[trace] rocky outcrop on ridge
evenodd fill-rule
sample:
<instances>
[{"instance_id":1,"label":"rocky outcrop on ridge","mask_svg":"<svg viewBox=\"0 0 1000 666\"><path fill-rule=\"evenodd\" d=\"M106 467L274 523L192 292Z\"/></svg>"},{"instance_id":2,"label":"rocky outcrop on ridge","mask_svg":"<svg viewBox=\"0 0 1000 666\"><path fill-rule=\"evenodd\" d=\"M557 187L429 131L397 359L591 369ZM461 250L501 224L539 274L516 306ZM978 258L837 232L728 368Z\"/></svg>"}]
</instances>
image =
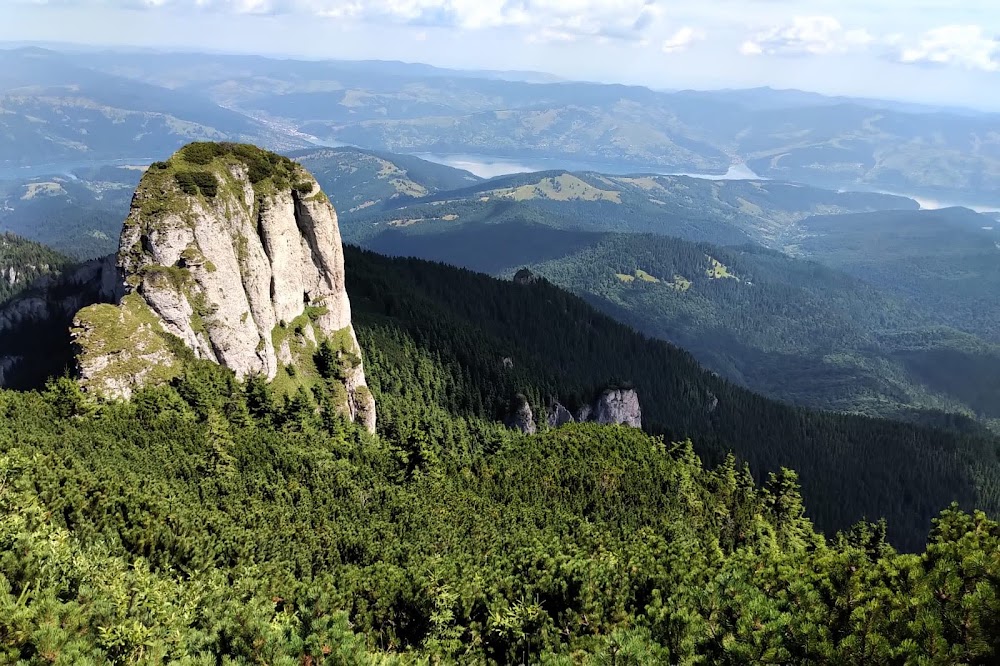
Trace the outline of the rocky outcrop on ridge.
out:
<instances>
[{"instance_id":1,"label":"rocky outcrop on ridge","mask_svg":"<svg viewBox=\"0 0 1000 666\"><path fill-rule=\"evenodd\" d=\"M374 431L376 406L367 386L345 286L343 251L336 214L314 178L298 164L280 156L246 145L201 143L188 145L169 160L152 165L138 186L121 237L115 266L123 282L123 296L112 303L86 307L76 315L72 334L83 388L110 398L128 398L135 388L175 377L185 356L210 360L232 369L238 377L260 375L285 385L306 383L316 375L315 354L322 344L332 349L339 366L332 372L344 384L344 414Z\"/></svg>"},{"instance_id":2,"label":"rocky outcrop on ridge","mask_svg":"<svg viewBox=\"0 0 1000 666\"><path fill-rule=\"evenodd\" d=\"M549 409L547 420L549 427L553 428L557 428L569 423L575 422L575 419L568 409L559 402L553 402Z\"/></svg>"},{"instance_id":3,"label":"rocky outcrop on ridge","mask_svg":"<svg viewBox=\"0 0 1000 666\"><path fill-rule=\"evenodd\" d=\"M537 428L534 419L534 415L526 397L522 395L516 396L510 413L505 421L505 425L509 428L520 431L525 434L535 434Z\"/></svg>"},{"instance_id":4,"label":"rocky outcrop on ridge","mask_svg":"<svg viewBox=\"0 0 1000 666\"><path fill-rule=\"evenodd\" d=\"M642 428L641 409L637 392L630 388L607 388L601 392L591 404L585 404L578 409L575 415L557 400L552 401L545 413L544 422L549 428L558 428L570 423L585 423L590 422L608 425L624 425L637 428ZM536 429L532 412L526 398L519 395L515 400L509 415L505 421L506 426L528 434L534 433Z\"/></svg>"},{"instance_id":5,"label":"rocky outcrop on ridge","mask_svg":"<svg viewBox=\"0 0 1000 666\"><path fill-rule=\"evenodd\" d=\"M595 402L589 419L602 424L613 424L626 425L637 428L642 428L641 413L637 392L632 389L615 388L604 390Z\"/></svg>"},{"instance_id":6,"label":"rocky outcrop on ridge","mask_svg":"<svg viewBox=\"0 0 1000 666\"><path fill-rule=\"evenodd\" d=\"M625 425L637 428L642 428L641 410L637 393L634 389L624 388L607 388L592 403L581 406L574 415L568 409L558 402L553 402L548 411L547 423L550 427L557 428L569 423L577 422L581 423L592 422L611 425Z\"/></svg>"}]
</instances>

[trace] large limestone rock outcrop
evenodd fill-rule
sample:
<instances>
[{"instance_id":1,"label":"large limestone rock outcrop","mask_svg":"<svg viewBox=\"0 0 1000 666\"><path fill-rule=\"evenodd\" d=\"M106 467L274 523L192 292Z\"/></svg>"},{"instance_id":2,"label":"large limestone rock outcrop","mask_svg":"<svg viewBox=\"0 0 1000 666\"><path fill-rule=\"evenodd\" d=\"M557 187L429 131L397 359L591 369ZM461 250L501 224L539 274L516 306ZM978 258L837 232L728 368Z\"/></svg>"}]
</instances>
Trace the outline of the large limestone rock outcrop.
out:
<instances>
[{"instance_id":1,"label":"large limestone rock outcrop","mask_svg":"<svg viewBox=\"0 0 1000 666\"><path fill-rule=\"evenodd\" d=\"M83 387L109 397L127 398L135 387L171 377L185 354L223 364L241 377L258 374L286 385L302 384L318 371L313 358L321 344L333 349L338 366L333 373L343 384L342 409L353 419L374 430L375 405L366 383L345 284L343 251L336 214L314 178L292 160L248 146L225 144L191 144L166 161L152 165L140 182L121 236L117 264L124 281L125 296L117 306L99 305L84 309L76 316L73 333Z\"/></svg>"},{"instance_id":2,"label":"large limestone rock outcrop","mask_svg":"<svg viewBox=\"0 0 1000 666\"><path fill-rule=\"evenodd\" d=\"M575 415L558 401L552 400L544 415L544 423L550 428L559 428L570 423L597 423L607 425L624 425L636 428L642 428L642 415L637 392L630 388L607 388L600 393L591 404L586 404L579 408ZM507 427L532 435L537 430L532 411L526 398L519 394L514 400L505 422Z\"/></svg>"},{"instance_id":3,"label":"large limestone rock outcrop","mask_svg":"<svg viewBox=\"0 0 1000 666\"><path fill-rule=\"evenodd\" d=\"M569 423L578 422L582 423L593 422L609 425L625 425L637 428L642 428L641 410L637 393L634 389L624 388L608 388L600 393L592 403L581 406L574 415L560 403L554 402L550 408L547 422L549 427L557 428Z\"/></svg>"},{"instance_id":4,"label":"large limestone rock outcrop","mask_svg":"<svg viewBox=\"0 0 1000 666\"><path fill-rule=\"evenodd\" d=\"M625 425L641 429L641 409L636 391L631 389L607 389L597 398L589 418L597 423Z\"/></svg>"}]
</instances>

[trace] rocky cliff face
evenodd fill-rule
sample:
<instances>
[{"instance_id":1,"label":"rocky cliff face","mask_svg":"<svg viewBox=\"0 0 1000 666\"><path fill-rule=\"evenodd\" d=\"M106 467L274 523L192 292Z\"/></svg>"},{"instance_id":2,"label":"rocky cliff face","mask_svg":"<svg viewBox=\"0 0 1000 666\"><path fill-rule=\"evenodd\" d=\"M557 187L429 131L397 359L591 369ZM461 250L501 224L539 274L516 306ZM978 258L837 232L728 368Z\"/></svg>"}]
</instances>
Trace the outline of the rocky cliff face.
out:
<instances>
[{"instance_id":1,"label":"rocky cliff face","mask_svg":"<svg viewBox=\"0 0 1000 666\"><path fill-rule=\"evenodd\" d=\"M641 428L641 411L637 393L631 389L609 389L602 392L595 402L592 412L589 416L591 420L604 424L615 424L626 425L637 428Z\"/></svg>"},{"instance_id":2,"label":"rocky cliff face","mask_svg":"<svg viewBox=\"0 0 1000 666\"><path fill-rule=\"evenodd\" d=\"M353 419L374 430L375 405L366 383L345 284L343 253L336 213L312 176L289 159L248 146L220 144L191 144L166 161L152 165L137 189L121 237L116 267L124 280L124 296L115 305L95 305L77 313L72 333L83 387L109 397L127 398L137 386L164 381L175 375L185 354L226 365L242 378L256 373L287 386L319 380L314 355L323 344L339 365L331 372L344 386L343 409Z\"/></svg>"},{"instance_id":3,"label":"rocky cliff face","mask_svg":"<svg viewBox=\"0 0 1000 666\"><path fill-rule=\"evenodd\" d=\"M553 402L548 410L547 423L551 428L557 428L568 423L579 422L594 422L603 424L626 425L637 428L642 428L641 413L638 396L634 389L605 389L592 403L581 406L575 416L564 406L558 402Z\"/></svg>"},{"instance_id":4,"label":"rocky cliff face","mask_svg":"<svg viewBox=\"0 0 1000 666\"><path fill-rule=\"evenodd\" d=\"M0 312L0 333L17 329L28 323L56 319L68 321L82 307L98 302L111 301L121 297L124 291L113 255L83 263L58 275L46 275L33 282L27 291L4 305Z\"/></svg>"},{"instance_id":5,"label":"rocky cliff face","mask_svg":"<svg viewBox=\"0 0 1000 666\"><path fill-rule=\"evenodd\" d=\"M549 427L553 428L557 428L569 423L575 422L574 418L567 408L558 402L554 402L549 408L547 420Z\"/></svg>"},{"instance_id":6,"label":"rocky cliff face","mask_svg":"<svg viewBox=\"0 0 1000 666\"><path fill-rule=\"evenodd\" d=\"M519 395L515 398L510 414L505 422L506 427L517 430L525 434L535 434L537 430L533 413L526 397Z\"/></svg>"}]
</instances>

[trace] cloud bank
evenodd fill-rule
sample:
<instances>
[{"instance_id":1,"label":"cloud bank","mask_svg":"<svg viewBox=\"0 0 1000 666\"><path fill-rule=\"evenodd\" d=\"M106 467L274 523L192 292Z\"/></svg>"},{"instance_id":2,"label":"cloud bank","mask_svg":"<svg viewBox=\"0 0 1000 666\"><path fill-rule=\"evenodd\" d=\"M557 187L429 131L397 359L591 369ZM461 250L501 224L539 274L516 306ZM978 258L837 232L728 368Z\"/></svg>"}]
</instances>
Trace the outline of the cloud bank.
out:
<instances>
[{"instance_id":1,"label":"cloud bank","mask_svg":"<svg viewBox=\"0 0 1000 666\"><path fill-rule=\"evenodd\" d=\"M916 43L904 48L900 53L900 61L904 63L944 65L958 66L966 69L993 72L1000 71L1000 38L987 35L979 25L950 25L926 31Z\"/></svg>"},{"instance_id":2,"label":"cloud bank","mask_svg":"<svg viewBox=\"0 0 1000 666\"><path fill-rule=\"evenodd\" d=\"M859 0L841 0L835 4L827 0L705 0L685 6L670 0L0 0L25 5L163 11L178 15L202 13L320 18L345 24L413 26L416 34L426 36L436 28L468 32L502 29L533 44L593 41L633 44L641 48L658 48L661 55L681 54L706 41L704 48L753 57L815 58L864 53L876 59L909 65L950 67L982 73L1000 72L1000 39L983 25L1000 25L1000 0ZM837 15L809 10L836 8ZM755 20L762 21L761 27L746 29Z\"/></svg>"}]
</instances>

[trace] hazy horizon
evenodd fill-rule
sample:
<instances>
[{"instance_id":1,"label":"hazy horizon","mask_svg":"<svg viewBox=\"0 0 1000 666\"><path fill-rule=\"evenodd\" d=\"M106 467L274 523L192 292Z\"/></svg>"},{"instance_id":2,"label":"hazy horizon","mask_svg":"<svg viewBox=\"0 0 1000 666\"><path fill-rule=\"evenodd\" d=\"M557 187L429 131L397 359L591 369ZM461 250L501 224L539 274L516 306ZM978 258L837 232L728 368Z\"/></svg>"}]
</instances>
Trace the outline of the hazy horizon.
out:
<instances>
[{"instance_id":1,"label":"hazy horizon","mask_svg":"<svg viewBox=\"0 0 1000 666\"><path fill-rule=\"evenodd\" d=\"M349 0L11 0L0 28L0 41L67 43L88 46L223 53L317 60L383 60L427 64L448 69L546 72L567 80L640 85L656 89L720 90L763 87L812 91L825 94L1000 111L1000 8L985 0L947 0L884 1L877 7L859 0L752 1L710 0L687 7L670 6L661 0Z\"/></svg>"},{"instance_id":2,"label":"hazy horizon","mask_svg":"<svg viewBox=\"0 0 1000 666\"><path fill-rule=\"evenodd\" d=\"M89 44L74 42L35 40L0 40L0 50L14 50L26 48L37 48L62 53L141 53L165 55L182 55L201 54L225 57L257 57L273 60L312 62L343 62L352 63L373 62L431 67L444 71L453 71L468 74L509 74L509 80L523 80L533 83L583 83L599 85L621 85L644 88L664 93L687 92L735 92L768 89L777 92L797 92L820 95L826 97L885 102L937 110L971 111L981 113L1000 113L1000 100L994 105L964 104L952 101L935 102L898 96L837 93L825 92L818 88L784 87L763 83L758 85L707 87L679 87L655 86L632 82L579 78L573 79L540 69L505 69L443 65L417 60L366 58L338 58L287 53L264 53L178 46L144 46L133 44Z\"/></svg>"}]
</instances>

